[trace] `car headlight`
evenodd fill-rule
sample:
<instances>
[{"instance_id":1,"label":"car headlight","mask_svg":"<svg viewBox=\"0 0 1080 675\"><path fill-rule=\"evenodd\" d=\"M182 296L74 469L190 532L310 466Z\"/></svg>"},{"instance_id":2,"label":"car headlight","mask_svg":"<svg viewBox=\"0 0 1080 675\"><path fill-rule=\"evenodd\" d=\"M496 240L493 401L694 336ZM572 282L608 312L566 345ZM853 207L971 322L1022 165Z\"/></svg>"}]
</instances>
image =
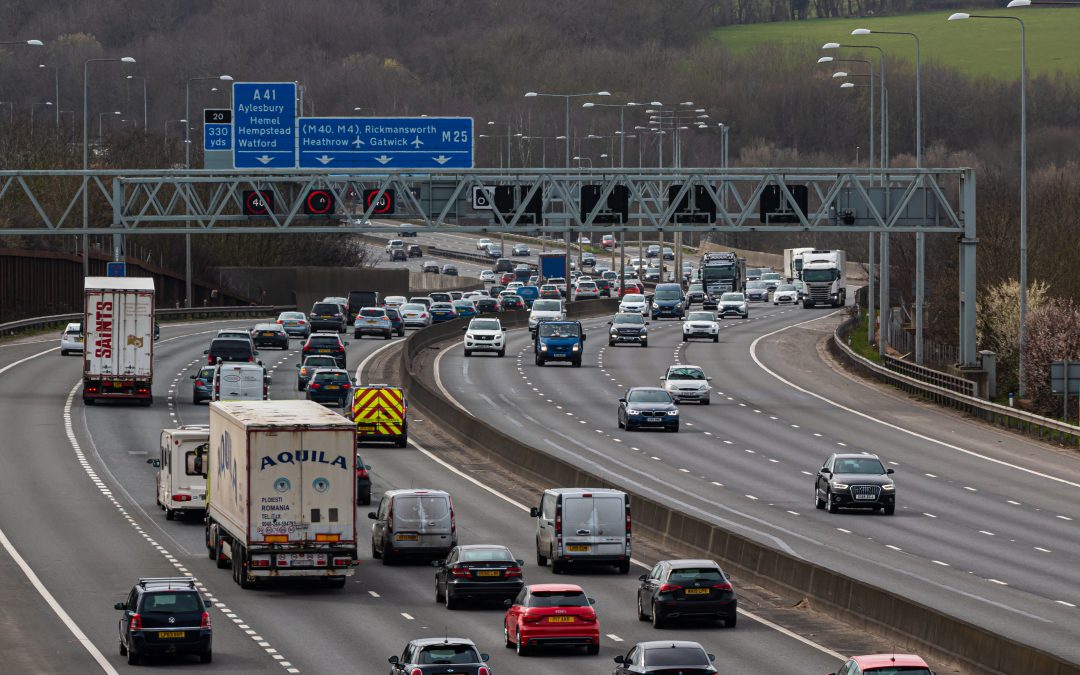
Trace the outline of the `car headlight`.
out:
<instances>
[{"instance_id":1,"label":"car headlight","mask_svg":"<svg viewBox=\"0 0 1080 675\"><path fill-rule=\"evenodd\" d=\"M572 347L572 351L577 351L580 349L580 345L578 344L574 344Z\"/></svg>"},{"instance_id":2,"label":"car headlight","mask_svg":"<svg viewBox=\"0 0 1080 675\"><path fill-rule=\"evenodd\" d=\"M630 409L628 408L625 412L629 415L640 415L642 412L634 409Z\"/></svg>"},{"instance_id":3,"label":"car headlight","mask_svg":"<svg viewBox=\"0 0 1080 675\"><path fill-rule=\"evenodd\" d=\"M546 344L541 344L540 346L540 350L543 352L548 350L548 348Z\"/></svg>"},{"instance_id":4,"label":"car headlight","mask_svg":"<svg viewBox=\"0 0 1080 675\"><path fill-rule=\"evenodd\" d=\"M699 386L699 391L704 391L708 389L709 387L710 386L706 383L701 383Z\"/></svg>"},{"instance_id":5,"label":"car headlight","mask_svg":"<svg viewBox=\"0 0 1080 675\"><path fill-rule=\"evenodd\" d=\"M658 304L654 302L652 305L652 308L655 309L659 309L659 305Z\"/></svg>"},{"instance_id":6,"label":"car headlight","mask_svg":"<svg viewBox=\"0 0 1080 675\"><path fill-rule=\"evenodd\" d=\"M672 410L665 413L669 416L676 416L680 413L679 412L676 408L676 410Z\"/></svg>"},{"instance_id":7,"label":"car headlight","mask_svg":"<svg viewBox=\"0 0 1080 675\"><path fill-rule=\"evenodd\" d=\"M830 484L832 489L837 490L845 490L848 488L848 484L843 483L834 481Z\"/></svg>"},{"instance_id":8,"label":"car headlight","mask_svg":"<svg viewBox=\"0 0 1080 675\"><path fill-rule=\"evenodd\" d=\"M613 327L612 327L609 332L611 335L615 335L617 334L617 330Z\"/></svg>"},{"instance_id":9,"label":"car headlight","mask_svg":"<svg viewBox=\"0 0 1080 675\"><path fill-rule=\"evenodd\" d=\"M882 486L882 490L885 491L894 491L896 485L892 484L885 484L883 485Z\"/></svg>"}]
</instances>

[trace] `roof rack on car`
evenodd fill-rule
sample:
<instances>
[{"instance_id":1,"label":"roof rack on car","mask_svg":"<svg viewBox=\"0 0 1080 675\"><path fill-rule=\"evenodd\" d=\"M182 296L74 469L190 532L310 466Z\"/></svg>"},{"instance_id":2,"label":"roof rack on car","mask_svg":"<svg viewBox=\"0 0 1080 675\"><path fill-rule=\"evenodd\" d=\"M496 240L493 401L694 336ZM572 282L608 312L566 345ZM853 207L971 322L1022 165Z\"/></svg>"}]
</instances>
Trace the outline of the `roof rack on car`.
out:
<instances>
[{"instance_id":1,"label":"roof rack on car","mask_svg":"<svg viewBox=\"0 0 1080 675\"><path fill-rule=\"evenodd\" d=\"M140 586L144 586L148 583L180 583L188 585L193 588L195 587L195 581L193 577L150 577L146 578L140 578L138 582Z\"/></svg>"}]
</instances>

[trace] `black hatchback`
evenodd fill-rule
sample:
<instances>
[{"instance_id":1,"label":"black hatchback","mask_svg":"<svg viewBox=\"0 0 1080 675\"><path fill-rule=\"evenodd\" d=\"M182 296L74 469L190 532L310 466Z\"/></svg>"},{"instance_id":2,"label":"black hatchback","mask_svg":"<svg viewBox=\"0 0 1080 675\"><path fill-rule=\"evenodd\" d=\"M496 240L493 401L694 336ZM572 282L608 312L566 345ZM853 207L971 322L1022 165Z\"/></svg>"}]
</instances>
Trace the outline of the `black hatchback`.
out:
<instances>
[{"instance_id":1,"label":"black hatchback","mask_svg":"<svg viewBox=\"0 0 1080 675\"><path fill-rule=\"evenodd\" d=\"M310 336L302 348L301 354L302 358L315 355L329 355L334 357L339 368L346 368L346 353L345 348L349 342L344 342L334 333L315 333Z\"/></svg>"},{"instance_id":2,"label":"black hatchback","mask_svg":"<svg viewBox=\"0 0 1080 675\"><path fill-rule=\"evenodd\" d=\"M125 601L116 603L113 608L124 612L119 621L119 654L127 657L128 664L137 665L141 658L148 655L175 655L198 654L202 663L210 663L212 659L212 630L208 607L190 577L170 578L142 578L131 590Z\"/></svg>"},{"instance_id":3,"label":"black hatchback","mask_svg":"<svg viewBox=\"0 0 1080 675\"><path fill-rule=\"evenodd\" d=\"M393 675L427 675L451 673L458 675L489 675L490 670L485 664L490 658L488 654L479 652L473 642L466 638L446 637L412 639L405 647L400 656L396 655L389 657Z\"/></svg>"},{"instance_id":4,"label":"black hatchback","mask_svg":"<svg viewBox=\"0 0 1080 675\"><path fill-rule=\"evenodd\" d=\"M274 323L263 323L255 326L251 332L253 342L257 348L268 346L276 347L286 351L289 347L289 335L282 325Z\"/></svg>"},{"instance_id":5,"label":"black hatchback","mask_svg":"<svg viewBox=\"0 0 1080 675\"><path fill-rule=\"evenodd\" d=\"M432 563L436 568L435 581L436 602L444 602L448 610L458 608L464 599L502 601L515 598L524 586L522 570L523 560L515 559L508 547L497 545L461 545L453 548L445 560L437 560Z\"/></svg>"},{"instance_id":6,"label":"black hatchback","mask_svg":"<svg viewBox=\"0 0 1080 675\"><path fill-rule=\"evenodd\" d=\"M715 561L707 560L665 560L656 564L649 574L639 577L640 585L637 594L637 608L638 618L643 621L651 619L654 627L659 628L670 620L686 618L721 620L726 628L735 627L737 619L737 598L731 581Z\"/></svg>"}]
</instances>

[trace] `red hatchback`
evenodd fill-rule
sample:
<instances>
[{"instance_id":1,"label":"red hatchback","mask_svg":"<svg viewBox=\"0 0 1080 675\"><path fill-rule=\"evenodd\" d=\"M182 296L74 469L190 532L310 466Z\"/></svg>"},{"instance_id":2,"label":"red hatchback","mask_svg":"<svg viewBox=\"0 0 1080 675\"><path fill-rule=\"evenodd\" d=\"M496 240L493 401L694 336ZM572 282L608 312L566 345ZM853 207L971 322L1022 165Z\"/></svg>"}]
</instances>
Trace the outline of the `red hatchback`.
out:
<instances>
[{"instance_id":1,"label":"red hatchback","mask_svg":"<svg viewBox=\"0 0 1080 675\"><path fill-rule=\"evenodd\" d=\"M507 602L509 608L504 618L504 638L506 647L516 647L518 655L525 655L535 647L550 645L562 645L585 646L587 654L598 655L600 633L597 615L592 606L594 600L586 596L582 588L572 584L536 584L523 588L515 599Z\"/></svg>"},{"instance_id":2,"label":"red hatchback","mask_svg":"<svg viewBox=\"0 0 1080 675\"><path fill-rule=\"evenodd\" d=\"M875 674L880 675L934 675L934 673L922 658L916 655L904 654L874 654L874 655L852 656L836 674L853 675Z\"/></svg>"}]
</instances>

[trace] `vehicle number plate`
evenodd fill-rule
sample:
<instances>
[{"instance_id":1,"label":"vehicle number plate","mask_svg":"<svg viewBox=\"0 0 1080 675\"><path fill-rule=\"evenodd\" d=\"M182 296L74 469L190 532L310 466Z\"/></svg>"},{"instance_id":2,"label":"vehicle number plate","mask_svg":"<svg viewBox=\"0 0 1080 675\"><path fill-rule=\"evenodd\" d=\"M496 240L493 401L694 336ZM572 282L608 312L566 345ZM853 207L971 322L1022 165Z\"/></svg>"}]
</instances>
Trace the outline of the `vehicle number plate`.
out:
<instances>
[{"instance_id":1,"label":"vehicle number plate","mask_svg":"<svg viewBox=\"0 0 1080 675\"><path fill-rule=\"evenodd\" d=\"M477 576L484 577L496 577L501 576L501 572L497 570L482 570L477 573Z\"/></svg>"},{"instance_id":2,"label":"vehicle number plate","mask_svg":"<svg viewBox=\"0 0 1080 675\"><path fill-rule=\"evenodd\" d=\"M394 537L396 541L418 541L418 534L398 534Z\"/></svg>"},{"instance_id":3,"label":"vehicle number plate","mask_svg":"<svg viewBox=\"0 0 1080 675\"><path fill-rule=\"evenodd\" d=\"M649 422L658 422L662 421L662 417L648 417L647 420Z\"/></svg>"},{"instance_id":4,"label":"vehicle number plate","mask_svg":"<svg viewBox=\"0 0 1080 675\"><path fill-rule=\"evenodd\" d=\"M710 593L710 589L706 588L689 588L684 590L684 595L707 595Z\"/></svg>"},{"instance_id":5,"label":"vehicle number plate","mask_svg":"<svg viewBox=\"0 0 1080 675\"><path fill-rule=\"evenodd\" d=\"M338 385L327 385L327 389L330 390L335 390L340 389L340 386Z\"/></svg>"},{"instance_id":6,"label":"vehicle number plate","mask_svg":"<svg viewBox=\"0 0 1080 675\"><path fill-rule=\"evenodd\" d=\"M112 387L115 388L119 388L122 386L122 382L118 381L114 381L113 383L112 381Z\"/></svg>"},{"instance_id":7,"label":"vehicle number plate","mask_svg":"<svg viewBox=\"0 0 1080 675\"><path fill-rule=\"evenodd\" d=\"M275 332L271 331L265 331L261 334L265 337L273 337L275 336Z\"/></svg>"},{"instance_id":8,"label":"vehicle number plate","mask_svg":"<svg viewBox=\"0 0 1080 675\"><path fill-rule=\"evenodd\" d=\"M163 631L158 633L158 637L161 639L173 639L182 638L186 637L186 631Z\"/></svg>"},{"instance_id":9,"label":"vehicle number plate","mask_svg":"<svg viewBox=\"0 0 1080 675\"><path fill-rule=\"evenodd\" d=\"M76 342L84 342L84 338L81 336L77 337L75 339Z\"/></svg>"},{"instance_id":10,"label":"vehicle number plate","mask_svg":"<svg viewBox=\"0 0 1080 675\"><path fill-rule=\"evenodd\" d=\"M855 496L856 500L874 500L875 496L871 494L856 494Z\"/></svg>"},{"instance_id":11,"label":"vehicle number plate","mask_svg":"<svg viewBox=\"0 0 1080 675\"><path fill-rule=\"evenodd\" d=\"M570 623L574 622L574 617L570 616L552 616L547 618L548 623Z\"/></svg>"},{"instance_id":12,"label":"vehicle number plate","mask_svg":"<svg viewBox=\"0 0 1080 675\"><path fill-rule=\"evenodd\" d=\"M329 349L317 349L318 353L329 353L332 351Z\"/></svg>"},{"instance_id":13,"label":"vehicle number plate","mask_svg":"<svg viewBox=\"0 0 1080 675\"><path fill-rule=\"evenodd\" d=\"M361 433L367 433L374 432L377 428L373 425L357 425L357 431Z\"/></svg>"},{"instance_id":14,"label":"vehicle number plate","mask_svg":"<svg viewBox=\"0 0 1080 675\"><path fill-rule=\"evenodd\" d=\"M566 549L570 552L587 552L590 550L590 546L581 544L576 544L572 545L567 545Z\"/></svg>"}]
</instances>

